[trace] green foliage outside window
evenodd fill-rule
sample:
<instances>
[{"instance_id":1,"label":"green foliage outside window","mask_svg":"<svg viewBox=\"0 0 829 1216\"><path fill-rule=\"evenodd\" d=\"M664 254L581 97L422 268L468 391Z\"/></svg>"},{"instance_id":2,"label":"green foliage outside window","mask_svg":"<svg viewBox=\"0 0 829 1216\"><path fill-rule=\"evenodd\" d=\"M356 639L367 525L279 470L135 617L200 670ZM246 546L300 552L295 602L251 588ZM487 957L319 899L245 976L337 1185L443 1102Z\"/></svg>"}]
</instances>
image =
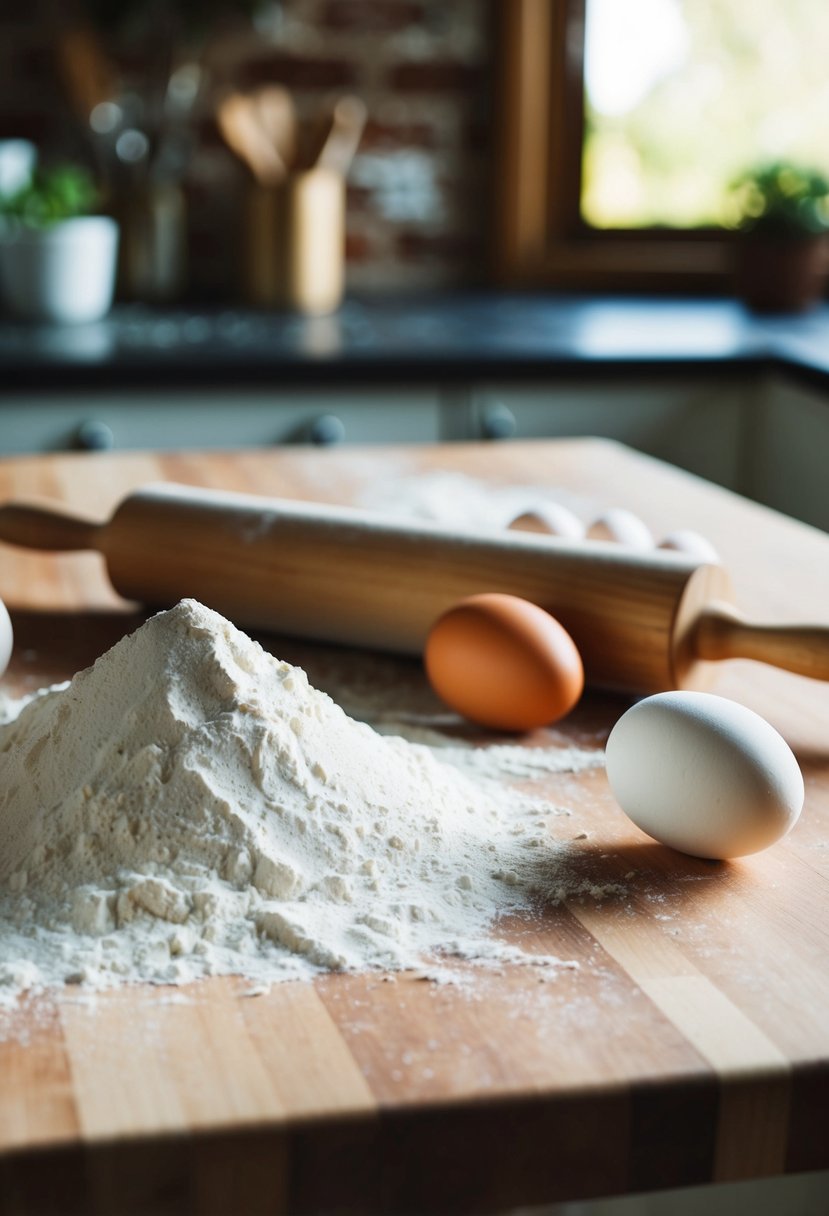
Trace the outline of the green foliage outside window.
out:
<instances>
[{"instance_id":1,"label":"green foliage outside window","mask_svg":"<svg viewBox=\"0 0 829 1216\"><path fill-rule=\"evenodd\" d=\"M742 176L734 183L734 205L736 222L741 229L778 235L819 234L829 229L829 178L822 173L781 162L759 168Z\"/></svg>"},{"instance_id":2,"label":"green foliage outside window","mask_svg":"<svg viewBox=\"0 0 829 1216\"><path fill-rule=\"evenodd\" d=\"M733 183L749 166L778 164L814 166L817 173L829 173L829 3L825 0L588 0L588 68L593 50L593 78L588 70L585 102L587 131L583 155L582 214L595 228L692 227L732 225L735 221Z\"/></svg>"}]
</instances>

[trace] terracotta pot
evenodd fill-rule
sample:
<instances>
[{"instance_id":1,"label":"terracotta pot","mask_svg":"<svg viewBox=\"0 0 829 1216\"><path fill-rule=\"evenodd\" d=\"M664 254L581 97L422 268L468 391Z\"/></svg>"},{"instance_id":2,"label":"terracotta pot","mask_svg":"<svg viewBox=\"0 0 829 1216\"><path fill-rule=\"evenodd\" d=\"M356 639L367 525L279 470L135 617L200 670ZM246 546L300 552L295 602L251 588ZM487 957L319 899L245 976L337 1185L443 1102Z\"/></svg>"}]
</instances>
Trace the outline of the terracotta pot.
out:
<instances>
[{"instance_id":1,"label":"terracotta pot","mask_svg":"<svg viewBox=\"0 0 829 1216\"><path fill-rule=\"evenodd\" d=\"M801 312L815 305L821 298L826 280L826 243L824 235L811 235L780 237L756 234L745 234L735 244L734 278L735 292L754 312Z\"/></svg>"}]
</instances>

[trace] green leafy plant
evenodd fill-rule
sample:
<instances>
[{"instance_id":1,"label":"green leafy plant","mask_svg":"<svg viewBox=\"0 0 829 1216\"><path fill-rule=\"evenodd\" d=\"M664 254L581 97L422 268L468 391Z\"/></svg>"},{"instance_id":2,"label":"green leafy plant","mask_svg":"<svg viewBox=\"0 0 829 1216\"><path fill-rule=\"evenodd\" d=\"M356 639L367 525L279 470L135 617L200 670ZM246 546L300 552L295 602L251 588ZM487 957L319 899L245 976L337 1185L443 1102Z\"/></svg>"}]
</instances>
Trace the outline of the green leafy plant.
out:
<instances>
[{"instance_id":1,"label":"green leafy plant","mask_svg":"<svg viewBox=\"0 0 829 1216\"><path fill-rule=\"evenodd\" d=\"M817 235L829 230L829 179L823 173L788 162L777 162L761 166L740 176L733 185L734 226L743 231L782 237Z\"/></svg>"},{"instance_id":2,"label":"green leafy plant","mask_svg":"<svg viewBox=\"0 0 829 1216\"><path fill-rule=\"evenodd\" d=\"M95 211L100 202L99 193L92 175L85 167L73 165L63 165L51 168L37 170L30 184L13 196L0 200L0 215L7 218L33 228L45 228L64 220L86 215Z\"/></svg>"}]
</instances>

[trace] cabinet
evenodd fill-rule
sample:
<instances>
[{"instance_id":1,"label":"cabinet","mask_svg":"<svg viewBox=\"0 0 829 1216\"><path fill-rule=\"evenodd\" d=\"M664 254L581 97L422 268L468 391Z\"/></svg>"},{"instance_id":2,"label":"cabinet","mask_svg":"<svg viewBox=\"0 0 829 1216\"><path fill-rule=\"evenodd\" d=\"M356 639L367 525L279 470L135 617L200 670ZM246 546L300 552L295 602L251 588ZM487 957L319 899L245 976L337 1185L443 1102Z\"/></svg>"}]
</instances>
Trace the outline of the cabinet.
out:
<instances>
[{"instance_id":1,"label":"cabinet","mask_svg":"<svg viewBox=\"0 0 829 1216\"><path fill-rule=\"evenodd\" d=\"M174 450L247 447L294 443L408 443L595 435L614 439L820 527L829 529L829 493L826 466L829 449L829 391L803 387L781 373L747 371L743 375L682 377L680 373L585 376L533 384L473 383L456 387L374 387L363 389L181 389L7 393L0 397L0 455L97 448Z\"/></svg>"},{"instance_id":2,"label":"cabinet","mask_svg":"<svg viewBox=\"0 0 829 1216\"><path fill-rule=\"evenodd\" d=\"M744 489L742 442L746 409L757 387L751 377L723 383L715 379L695 379L685 384L676 376L632 379L620 373L619 379L532 386L494 385L476 388L472 396L470 422L472 434L480 438L601 436L611 438L733 489Z\"/></svg>"},{"instance_id":3,"label":"cabinet","mask_svg":"<svg viewBox=\"0 0 829 1216\"><path fill-rule=\"evenodd\" d=\"M224 388L191 390L61 392L14 394L0 399L0 454L101 448L136 449L232 448L290 443L389 443L432 442L443 438L446 427L440 397L436 391L403 389L346 391L278 391Z\"/></svg>"},{"instance_id":4,"label":"cabinet","mask_svg":"<svg viewBox=\"0 0 829 1216\"><path fill-rule=\"evenodd\" d=\"M751 432L748 454L749 493L773 508L829 532L829 394L790 381L779 375L772 375L766 381L756 409L756 422Z\"/></svg>"}]
</instances>

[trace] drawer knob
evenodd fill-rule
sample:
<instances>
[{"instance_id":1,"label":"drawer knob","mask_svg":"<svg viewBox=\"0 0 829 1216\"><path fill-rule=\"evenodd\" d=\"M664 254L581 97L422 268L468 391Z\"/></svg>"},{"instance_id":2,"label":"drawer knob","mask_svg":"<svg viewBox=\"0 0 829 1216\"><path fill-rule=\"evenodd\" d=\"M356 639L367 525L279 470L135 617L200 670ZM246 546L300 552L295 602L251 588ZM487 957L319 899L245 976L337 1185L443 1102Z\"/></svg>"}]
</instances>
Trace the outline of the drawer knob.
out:
<instances>
[{"instance_id":1,"label":"drawer knob","mask_svg":"<svg viewBox=\"0 0 829 1216\"><path fill-rule=\"evenodd\" d=\"M517 428L515 416L509 408L500 403L495 403L486 406L483 412L481 427L483 438L490 440L501 440L510 438L515 435Z\"/></svg>"},{"instance_id":2,"label":"drawer knob","mask_svg":"<svg viewBox=\"0 0 829 1216\"><path fill-rule=\"evenodd\" d=\"M84 451L99 451L110 450L115 447L115 438L112 429L104 422L98 419L87 419L78 426L75 435L75 448Z\"/></svg>"},{"instance_id":3,"label":"drawer knob","mask_svg":"<svg viewBox=\"0 0 829 1216\"><path fill-rule=\"evenodd\" d=\"M325 414L315 419L311 425L309 435L311 443L321 446L329 446L344 442L346 437L346 429L342 420L334 414Z\"/></svg>"}]
</instances>

